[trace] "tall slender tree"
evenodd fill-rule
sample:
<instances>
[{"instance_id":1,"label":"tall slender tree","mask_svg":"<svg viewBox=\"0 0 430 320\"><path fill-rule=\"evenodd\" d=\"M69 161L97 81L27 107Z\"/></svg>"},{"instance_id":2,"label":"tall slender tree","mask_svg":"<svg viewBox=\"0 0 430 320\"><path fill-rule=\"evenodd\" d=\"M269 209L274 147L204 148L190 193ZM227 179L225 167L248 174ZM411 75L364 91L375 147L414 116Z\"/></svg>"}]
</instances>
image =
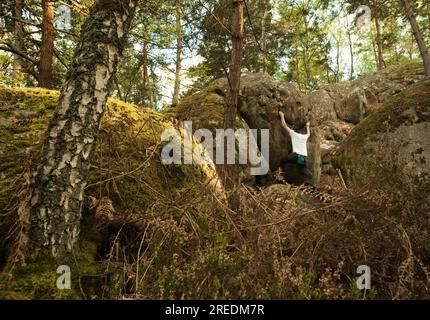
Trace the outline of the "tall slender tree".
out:
<instances>
[{"instance_id":1,"label":"tall slender tree","mask_svg":"<svg viewBox=\"0 0 430 320\"><path fill-rule=\"evenodd\" d=\"M183 38L181 20L181 0L175 0L176 31L176 63L175 78L173 98L172 105L177 105L179 101L180 92L181 76L182 66L183 42Z\"/></svg>"},{"instance_id":2,"label":"tall slender tree","mask_svg":"<svg viewBox=\"0 0 430 320\"><path fill-rule=\"evenodd\" d=\"M14 19L13 42L13 48L19 52L23 52L23 43L24 33L22 21L23 4L23 0L14 0ZM19 54L14 54L14 58L16 63L15 71L21 71L25 64L25 63Z\"/></svg>"},{"instance_id":3,"label":"tall slender tree","mask_svg":"<svg viewBox=\"0 0 430 320\"><path fill-rule=\"evenodd\" d=\"M53 66L54 44L54 2L51 0L42 0L43 17L42 22L42 40L40 52L39 77L39 86L45 88L51 89L53 86Z\"/></svg>"},{"instance_id":4,"label":"tall slender tree","mask_svg":"<svg viewBox=\"0 0 430 320\"><path fill-rule=\"evenodd\" d=\"M350 56L350 80L353 80L354 76L354 71L355 73L354 66L354 50L352 38L352 32L351 27L349 21L348 15L346 14L345 13L345 18L346 24L345 29L346 27L346 34L348 39L348 43Z\"/></svg>"},{"instance_id":5,"label":"tall slender tree","mask_svg":"<svg viewBox=\"0 0 430 320\"><path fill-rule=\"evenodd\" d=\"M263 15L261 21L261 27L260 46L261 44L260 53L260 72L266 73L267 69L267 30L266 25L272 9L271 7L271 3L270 2L266 4L263 4Z\"/></svg>"},{"instance_id":6,"label":"tall slender tree","mask_svg":"<svg viewBox=\"0 0 430 320\"><path fill-rule=\"evenodd\" d=\"M417 43L422 58L425 71L426 75L430 77L430 58L428 49L424 40L423 34L416 20L413 5L410 0L402 0L404 7L405 7L406 15L411 25L412 30Z\"/></svg>"},{"instance_id":7,"label":"tall slender tree","mask_svg":"<svg viewBox=\"0 0 430 320\"><path fill-rule=\"evenodd\" d=\"M82 201L91 157L94 150L101 120L104 113L111 83L115 74L119 57L123 50L135 9L137 0L99 0L93 7L82 29L79 43L74 56L66 82L61 91L60 101L49 126L42 150L40 162L30 188L30 199L28 204L29 224L27 232L29 252L35 254L42 253L58 258L65 258L74 248L79 236Z\"/></svg>"},{"instance_id":8,"label":"tall slender tree","mask_svg":"<svg viewBox=\"0 0 430 320\"><path fill-rule=\"evenodd\" d=\"M149 69L148 48L148 44L149 38L148 34L145 30L144 35L142 50L142 71L143 85L143 89L145 100L150 108L152 108L152 99L147 99L151 96L150 92L151 88L150 89Z\"/></svg>"},{"instance_id":9,"label":"tall slender tree","mask_svg":"<svg viewBox=\"0 0 430 320\"><path fill-rule=\"evenodd\" d=\"M376 11L374 18L376 33L376 37L377 57L377 64L378 70L381 70L385 68L385 64L383 56L383 43L381 27L380 23L380 19L377 12Z\"/></svg>"},{"instance_id":10,"label":"tall slender tree","mask_svg":"<svg viewBox=\"0 0 430 320\"><path fill-rule=\"evenodd\" d=\"M233 15L232 18L232 47L230 71L228 75L230 88L226 101L226 107L224 119L224 127L226 130L235 128L235 122L238 109L240 85L241 69L242 52L244 29L244 0L232 0ZM226 189L229 194L229 201L230 207L234 210L238 208L239 204L239 200L236 188L237 188L237 184L234 164L226 164L224 166L224 182ZM225 151L227 150L227 145L225 145ZM224 152L225 156L227 152Z\"/></svg>"}]
</instances>

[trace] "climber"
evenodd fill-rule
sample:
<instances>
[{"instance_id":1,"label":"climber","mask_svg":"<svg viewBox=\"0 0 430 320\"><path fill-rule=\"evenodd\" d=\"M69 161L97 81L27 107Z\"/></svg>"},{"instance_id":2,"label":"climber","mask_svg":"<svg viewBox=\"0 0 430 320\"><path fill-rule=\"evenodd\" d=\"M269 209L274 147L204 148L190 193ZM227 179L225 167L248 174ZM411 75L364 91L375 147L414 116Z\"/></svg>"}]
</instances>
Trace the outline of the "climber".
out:
<instances>
[{"instance_id":1,"label":"climber","mask_svg":"<svg viewBox=\"0 0 430 320\"><path fill-rule=\"evenodd\" d=\"M309 176L307 168L307 158L308 154L307 149L307 142L310 136L310 123L307 121L306 126L307 134L302 134L298 133L288 127L287 122L286 124L284 113L280 111L279 114L281 118L282 127L287 131L291 138L293 150L289 155L281 159L281 167L284 172L285 177L285 166L288 164L294 164L297 166L300 176L301 184L309 184Z\"/></svg>"}]
</instances>

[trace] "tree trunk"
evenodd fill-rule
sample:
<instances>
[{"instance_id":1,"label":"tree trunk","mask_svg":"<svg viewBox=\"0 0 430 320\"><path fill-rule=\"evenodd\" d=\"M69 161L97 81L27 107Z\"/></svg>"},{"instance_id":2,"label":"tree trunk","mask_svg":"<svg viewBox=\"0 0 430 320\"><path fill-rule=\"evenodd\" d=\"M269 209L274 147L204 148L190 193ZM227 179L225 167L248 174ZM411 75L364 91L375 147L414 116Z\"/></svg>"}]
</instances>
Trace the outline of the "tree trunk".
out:
<instances>
[{"instance_id":1,"label":"tree trunk","mask_svg":"<svg viewBox=\"0 0 430 320\"><path fill-rule=\"evenodd\" d=\"M235 129L235 121L237 114L239 99L242 54L244 21L243 17L244 9L244 0L233 0L232 35L232 48L231 63L229 75L230 90L227 96L224 120L224 129ZM224 185L228 194L228 199L230 207L233 210L238 209L240 200L237 191L238 183L235 170L235 165L224 163ZM227 144L225 144L225 157L227 154Z\"/></svg>"},{"instance_id":2,"label":"tree trunk","mask_svg":"<svg viewBox=\"0 0 430 320\"><path fill-rule=\"evenodd\" d=\"M378 15L375 15L374 22L375 20L376 34L377 54L378 60L377 62L378 70L380 70L384 69L385 65L383 57L383 46L381 30L380 23Z\"/></svg>"},{"instance_id":3,"label":"tree trunk","mask_svg":"<svg viewBox=\"0 0 430 320\"><path fill-rule=\"evenodd\" d=\"M176 50L176 67L175 76L174 91L172 103L173 107L177 105L179 101L180 91L181 76L182 62L183 38L182 34L181 17L181 4L180 0L175 0L176 18L176 39L177 43Z\"/></svg>"},{"instance_id":4,"label":"tree trunk","mask_svg":"<svg viewBox=\"0 0 430 320\"><path fill-rule=\"evenodd\" d=\"M39 86L45 88L51 89L53 85L53 64L54 42L54 2L51 0L43 0L42 3L43 12L42 29L42 38L40 54L39 75Z\"/></svg>"},{"instance_id":5,"label":"tree trunk","mask_svg":"<svg viewBox=\"0 0 430 320\"><path fill-rule=\"evenodd\" d=\"M352 39L351 34L351 29L349 23L347 15L346 17L346 24L347 22L346 28L348 40L350 56L350 80L353 80L354 76L354 71L355 73L354 66L354 55Z\"/></svg>"},{"instance_id":6,"label":"tree trunk","mask_svg":"<svg viewBox=\"0 0 430 320\"><path fill-rule=\"evenodd\" d=\"M331 83L330 74L330 70L331 72L329 62L329 53L327 49L325 52L325 67L326 71L327 83Z\"/></svg>"},{"instance_id":7,"label":"tree trunk","mask_svg":"<svg viewBox=\"0 0 430 320\"><path fill-rule=\"evenodd\" d=\"M45 254L59 258L65 258L74 248L79 236L82 203L86 180L99 129L101 119L104 113L110 86L115 75L119 57L123 50L137 0L99 0L93 7L82 29L80 40L75 52L66 82L61 91L60 103L56 110L49 126L42 150L40 161L30 188L30 200L28 204L29 222L28 233L28 249L30 254Z\"/></svg>"},{"instance_id":8,"label":"tree trunk","mask_svg":"<svg viewBox=\"0 0 430 320\"><path fill-rule=\"evenodd\" d=\"M376 68L378 68L378 57L377 46L375 42L373 29L371 29L372 35L371 33L372 50L374 55L375 63Z\"/></svg>"},{"instance_id":9,"label":"tree trunk","mask_svg":"<svg viewBox=\"0 0 430 320\"><path fill-rule=\"evenodd\" d=\"M337 39L336 44L336 71L335 82L339 82L341 77L340 76L340 41L341 40Z\"/></svg>"},{"instance_id":10,"label":"tree trunk","mask_svg":"<svg viewBox=\"0 0 430 320\"><path fill-rule=\"evenodd\" d=\"M299 91L302 91L301 86L301 75L300 64L299 53L297 49L296 48L296 53L295 57L296 63L296 79Z\"/></svg>"},{"instance_id":11,"label":"tree trunk","mask_svg":"<svg viewBox=\"0 0 430 320\"><path fill-rule=\"evenodd\" d=\"M412 3L408 0L403 0L406 12L407 17L411 25L413 32L415 38L418 45L419 50L422 57L425 73L428 76L430 76L430 58L429 54L428 49L424 40L423 34L419 27L414 14L414 9Z\"/></svg>"},{"instance_id":12,"label":"tree trunk","mask_svg":"<svg viewBox=\"0 0 430 320\"><path fill-rule=\"evenodd\" d=\"M143 80L143 88L145 103L150 103L149 107L152 108L152 103L149 98L150 98L149 72L148 69L149 68L148 63L148 46L146 38L143 42L142 57Z\"/></svg>"},{"instance_id":13,"label":"tree trunk","mask_svg":"<svg viewBox=\"0 0 430 320\"><path fill-rule=\"evenodd\" d=\"M21 20L22 20L23 2L22 0L14 0L14 18L15 16L13 35L13 48L20 52L23 52L23 44L24 32ZM14 53L14 58L16 65L14 74L20 72L22 68L24 68L25 63L22 58L18 55Z\"/></svg>"},{"instance_id":14,"label":"tree trunk","mask_svg":"<svg viewBox=\"0 0 430 320\"><path fill-rule=\"evenodd\" d=\"M310 64L310 60L308 56L309 54L309 48L306 40L304 43L304 52L303 56L304 60L304 64L306 79L306 91L308 94L311 90L312 73ZM303 16L305 28L305 33L307 36L308 32L308 22L305 14Z\"/></svg>"},{"instance_id":15,"label":"tree trunk","mask_svg":"<svg viewBox=\"0 0 430 320\"><path fill-rule=\"evenodd\" d=\"M267 69L267 38L266 23L267 17L269 14L271 10L272 9L265 6L262 19L261 26L261 34L260 41L261 45L260 62L260 72L266 73Z\"/></svg>"}]
</instances>

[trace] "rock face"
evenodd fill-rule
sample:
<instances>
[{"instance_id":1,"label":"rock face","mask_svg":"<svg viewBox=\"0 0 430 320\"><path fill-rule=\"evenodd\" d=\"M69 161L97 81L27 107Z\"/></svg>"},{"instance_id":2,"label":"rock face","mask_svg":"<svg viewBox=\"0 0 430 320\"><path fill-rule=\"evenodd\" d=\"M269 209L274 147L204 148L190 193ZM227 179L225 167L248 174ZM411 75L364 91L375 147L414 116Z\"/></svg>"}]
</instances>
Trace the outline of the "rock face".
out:
<instances>
[{"instance_id":1,"label":"rock face","mask_svg":"<svg viewBox=\"0 0 430 320\"><path fill-rule=\"evenodd\" d=\"M292 147L290 137L281 126L279 111L283 111L289 124L297 131L304 130L309 111L309 104L302 94L292 85L287 82L276 80L266 74L260 73L255 74L244 73L241 79L240 109L236 124L236 128L269 129L270 137L270 157L269 162L271 172L276 171L280 165L281 158L292 152ZM177 108L175 117L181 121L192 121L195 128L206 128L213 131L218 128L223 128L223 117L225 98L228 86L226 79L219 79L203 90L183 99ZM319 131L312 130L312 136L308 145L309 153L308 165L311 173L316 175L311 177L312 181L319 181L319 165L320 161L319 152ZM249 174L241 172L250 180Z\"/></svg>"},{"instance_id":2,"label":"rock face","mask_svg":"<svg viewBox=\"0 0 430 320\"><path fill-rule=\"evenodd\" d=\"M323 87L307 96L306 98L310 107L310 118L321 130L322 144L321 149L323 160L323 172L329 170L330 166L324 158L337 144L345 139L353 128L375 110L376 110L392 96L403 91L409 86L424 78L424 72L421 63L415 63L382 70L353 81L330 84Z\"/></svg>"},{"instance_id":3,"label":"rock face","mask_svg":"<svg viewBox=\"0 0 430 320\"><path fill-rule=\"evenodd\" d=\"M344 121L354 124L358 123L379 104L384 102L393 95L402 91L412 84L424 78L424 72L421 64L415 63L386 69L349 82L344 82L327 85L309 95L307 99L311 107L310 112L312 117L318 124L322 124L328 121Z\"/></svg>"},{"instance_id":4,"label":"rock face","mask_svg":"<svg viewBox=\"0 0 430 320\"><path fill-rule=\"evenodd\" d=\"M377 100L376 96L370 89L357 87L353 89L346 97L335 104L335 108L337 116L340 120L354 124L357 124L364 119L364 118L368 113L370 109L371 105L376 104Z\"/></svg>"},{"instance_id":5,"label":"rock face","mask_svg":"<svg viewBox=\"0 0 430 320\"><path fill-rule=\"evenodd\" d=\"M306 122L306 117L309 111L308 104L302 95L290 84L285 82L277 81L265 74L259 73L255 74L245 74L242 79L242 89L240 111L242 117L251 129L270 129L270 167L272 171L278 170L281 158L289 154L292 150L291 141L289 136L281 126L279 111L285 112L286 120L295 130L303 129Z\"/></svg>"},{"instance_id":6,"label":"rock face","mask_svg":"<svg viewBox=\"0 0 430 320\"><path fill-rule=\"evenodd\" d=\"M98 138L98 145L93 160L94 169L90 173L86 195L98 198L108 196L117 204L117 209L121 211L120 204L135 212L143 212L156 201L156 196L171 197L172 191L194 183L198 181L205 181L207 177L212 178L215 174L210 168L199 166L164 166L160 160L161 136L163 131L175 127L163 115L148 109L143 109L115 100L109 100ZM0 89L0 119L7 119L0 123L0 214L4 214L12 192L7 190L14 186L17 177L25 176L39 151L42 139L53 111L58 102L59 92L41 89L16 89ZM115 183L111 184L111 173L115 171L125 173L114 179ZM133 208L119 199L133 198ZM150 184L150 188L143 187L139 181ZM170 175L171 179L166 179L166 174ZM142 169L142 163L147 164ZM133 172L133 174L124 174L128 172ZM112 188L118 191L112 192Z\"/></svg>"},{"instance_id":7,"label":"rock face","mask_svg":"<svg viewBox=\"0 0 430 320\"><path fill-rule=\"evenodd\" d=\"M285 81L276 80L266 74L260 73L243 73L241 80L240 110L236 123L236 128L269 129L270 133L270 168L273 173L279 168L281 158L289 154L292 150L290 138L281 127L278 111L283 111L290 126L297 131L303 131L307 120L311 120L311 129L312 135L308 144L308 164L312 182L317 186L321 172L321 163L324 172L331 168L331 164L326 156L336 145L347 137L353 128L380 107L391 96L404 90L409 86L424 78L424 72L420 63L416 63L388 69L369 75L354 81L329 84L305 97L291 84ZM218 128L223 128L223 115L228 85L227 79L220 79L215 81L206 88L183 99L174 111L170 111L179 121L192 120L194 129L205 128L213 131ZM240 172L249 179L251 179L247 173L248 167ZM298 176L291 167L291 176Z\"/></svg>"},{"instance_id":8,"label":"rock face","mask_svg":"<svg viewBox=\"0 0 430 320\"><path fill-rule=\"evenodd\" d=\"M362 185L369 182L370 177L375 177L379 182L388 184L405 183L410 180L415 185L422 185L430 192L430 80L423 80L410 86L400 93L385 101L382 107L372 113L358 125L354 129L348 138L329 154L329 158L334 167L341 169L345 179L351 184Z\"/></svg>"}]
</instances>

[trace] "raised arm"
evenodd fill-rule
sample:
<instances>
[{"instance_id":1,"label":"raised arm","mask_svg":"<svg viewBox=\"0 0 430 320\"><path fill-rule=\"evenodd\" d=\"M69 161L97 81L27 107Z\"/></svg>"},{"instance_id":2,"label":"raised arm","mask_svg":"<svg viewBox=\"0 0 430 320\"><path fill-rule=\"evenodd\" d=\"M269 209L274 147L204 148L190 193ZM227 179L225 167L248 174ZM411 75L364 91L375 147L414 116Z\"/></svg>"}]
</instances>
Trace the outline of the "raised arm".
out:
<instances>
[{"instance_id":1,"label":"raised arm","mask_svg":"<svg viewBox=\"0 0 430 320\"><path fill-rule=\"evenodd\" d=\"M310 122L307 122L306 125L307 132L307 136L310 137Z\"/></svg>"},{"instance_id":2,"label":"raised arm","mask_svg":"<svg viewBox=\"0 0 430 320\"><path fill-rule=\"evenodd\" d=\"M279 113L281 120L282 127L289 133L290 128L288 126L285 120L284 113L280 111Z\"/></svg>"}]
</instances>

